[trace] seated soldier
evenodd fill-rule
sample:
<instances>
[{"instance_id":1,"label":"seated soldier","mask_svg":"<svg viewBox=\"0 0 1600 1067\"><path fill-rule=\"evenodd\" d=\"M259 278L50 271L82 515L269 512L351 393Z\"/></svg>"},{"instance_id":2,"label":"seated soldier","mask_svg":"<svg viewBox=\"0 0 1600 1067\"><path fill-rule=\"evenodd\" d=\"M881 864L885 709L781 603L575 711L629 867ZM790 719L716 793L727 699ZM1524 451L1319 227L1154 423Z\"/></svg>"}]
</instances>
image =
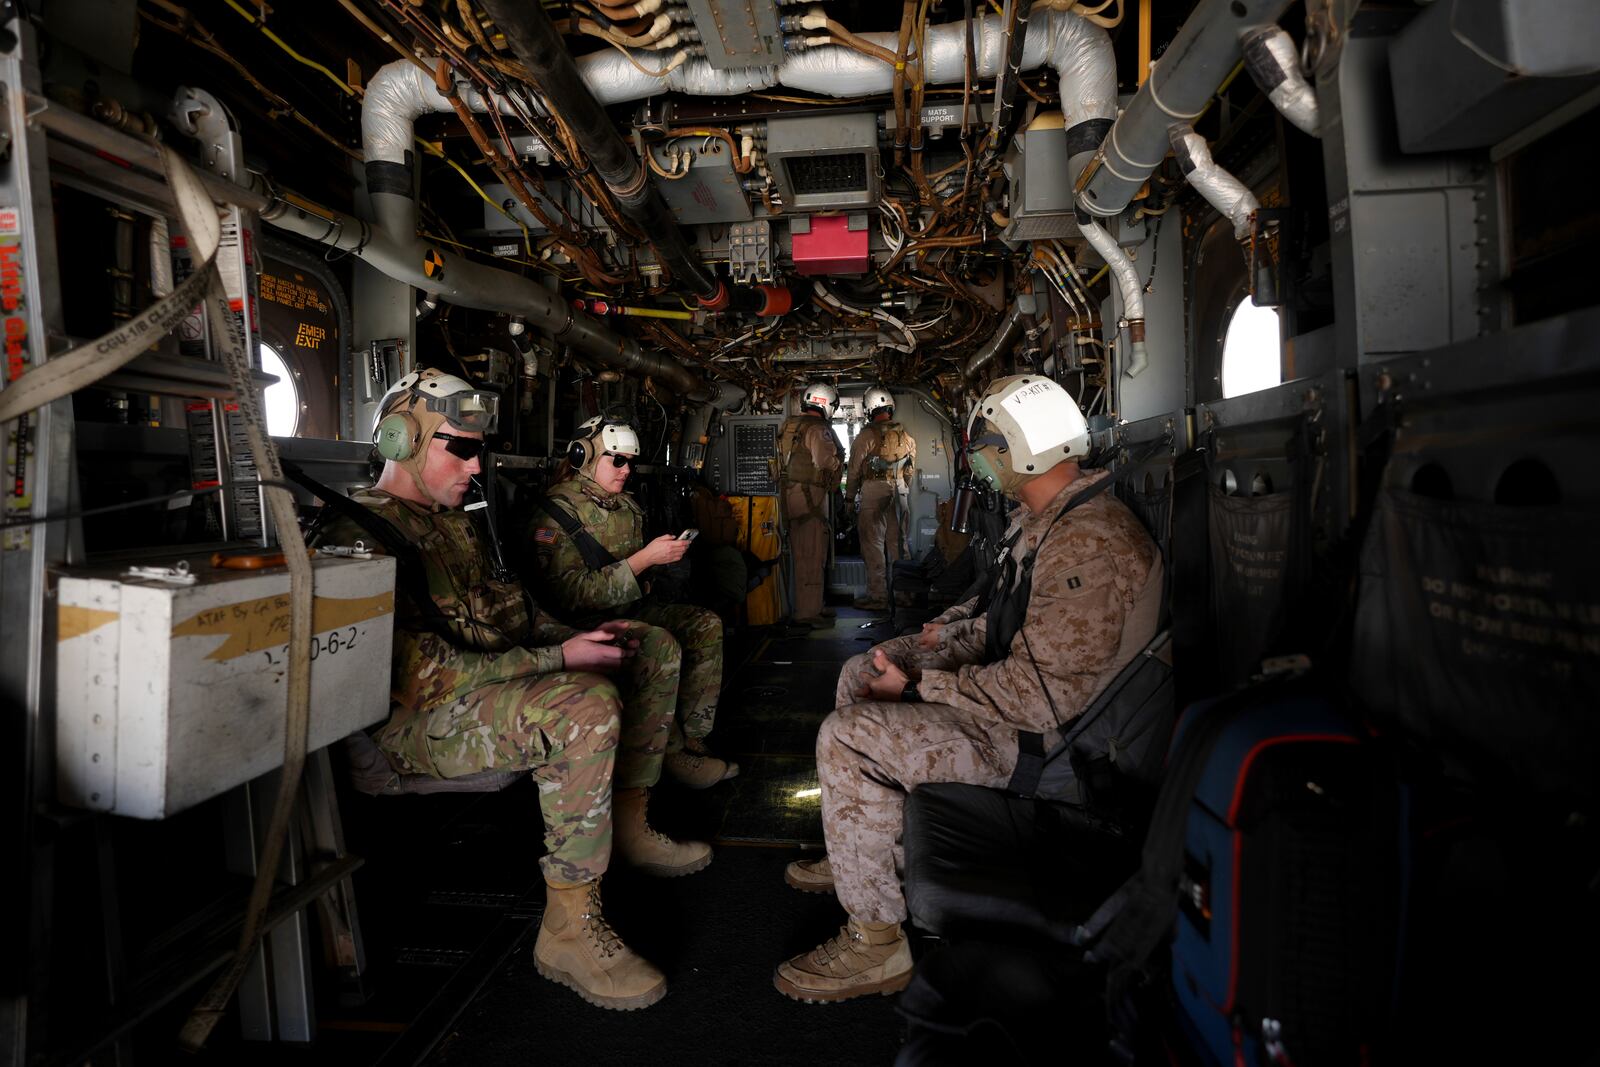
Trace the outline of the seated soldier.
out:
<instances>
[{"instance_id":1,"label":"seated soldier","mask_svg":"<svg viewBox=\"0 0 1600 1067\"><path fill-rule=\"evenodd\" d=\"M1108 492L1109 471L1080 472L1078 461L1089 443L1084 418L1066 391L1042 376L1019 376L998 380L979 401L967 433L972 474L1022 503L1004 543L1007 559L981 613L977 597L953 608L915 635L889 641L849 660L838 682L836 709L822 724L816 748L827 856L789 864L788 884L809 891L835 891L850 918L838 936L777 966L775 985L789 997L807 1001L832 1001L902 989L910 979L912 958L900 925L907 913L899 875L902 859L900 838L905 792L929 782L961 782L1005 788L1018 764L1020 732L1042 733L1046 750L1156 633L1163 582L1160 552L1133 514Z\"/></svg>"},{"instance_id":2,"label":"seated soldier","mask_svg":"<svg viewBox=\"0 0 1600 1067\"><path fill-rule=\"evenodd\" d=\"M432 369L406 375L381 401L374 439L385 466L375 487L352 494L356 506L331 507L334 518L314 536L314 543L350 544L359 538L399 557L391 716L375 737L396 772L452 778L492 769L528 769L536 779L545 828L547 904L534 952L537 970L601 1007L628 1010L653 1004L665 994L665 976L622 944L600 913L599 881L613 852L652 874L687 874L711 862L708 844L674 842L647 827L644 788L657 778L667 738L679 662L676 645L659 631L621 619L582 633L537 610L512 575L497 572L484 555L481 532L460 505L480 464L484 433L494 429L498 397Z\"/></svg>"},{"instance_id":3,"label":"seated soldier","mask_svg":"<svg viewBox=\"0 0 1600 1067\"><path fill-rule=\"evenodd\" d=\"M681 649L682 670L664 764L667 775L690 788L704 789L738 774L738 764L711 756L704 741L712 730L722 678L722 622L714 612L691 605L658 602L647 596L650 567L679 562L691 544L669 533L644 543L644 509L623 489L639 451L638 436L630 425L598 416L584 423L568 451L571 473L551 487L545 500L539 502L527 535L537 560L538 585L560 612L580 625L591 626L619 618L634 619L670 633Z\"/></svg>"}]
</instances>

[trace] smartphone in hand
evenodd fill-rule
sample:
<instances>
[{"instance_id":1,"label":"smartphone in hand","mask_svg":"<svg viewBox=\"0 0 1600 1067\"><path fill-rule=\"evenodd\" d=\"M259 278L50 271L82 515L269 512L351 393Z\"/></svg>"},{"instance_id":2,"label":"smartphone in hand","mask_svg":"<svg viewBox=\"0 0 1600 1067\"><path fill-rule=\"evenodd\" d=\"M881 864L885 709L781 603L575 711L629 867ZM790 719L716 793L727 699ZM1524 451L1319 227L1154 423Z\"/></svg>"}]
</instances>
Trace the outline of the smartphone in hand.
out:
<instances>
[{"instance_id":1,"label":"smartphone in hand","mask_svg":"<svg viewBox=\"0 0 1600 1067\"><path fill-rule=\"evenodd\" d=\"M688 528L678 536L677 540L684 541L691 541L699 535L699 530L695 528Z\"/></svg>"}]
</instances>

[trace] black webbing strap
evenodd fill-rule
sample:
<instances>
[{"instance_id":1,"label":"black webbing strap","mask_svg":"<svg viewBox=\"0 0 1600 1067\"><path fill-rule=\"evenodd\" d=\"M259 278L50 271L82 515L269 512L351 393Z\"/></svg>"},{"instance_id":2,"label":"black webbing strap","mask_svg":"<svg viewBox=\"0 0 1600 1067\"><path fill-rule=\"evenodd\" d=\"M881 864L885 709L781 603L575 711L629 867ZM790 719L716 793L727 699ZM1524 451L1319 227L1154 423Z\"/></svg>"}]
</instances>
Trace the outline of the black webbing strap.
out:
<instances>
[{"instance_id":1,"label":"black webbing strap","mask_svg":"<svg viewBox=\"0 0 1600 1067\"><path fill-rule=\"evenodd\" d=\"M1034 795L1045 767L1054 759L1069 751L1073 743L1112 705L1123 689L1152 656L1152 651L1169 638L1167 632L1162 631L1122 669L1073 723L1073 728L1062 736L1060 740L1046 752L1042 733L1018 730L1019 751L1023 753L1037 752L1037 759L1021 758L1005 790L1024 796Z\"/></svg>"},{"instance_id":2,"label":"black webbing strap","mask_svg":"<svg viewBox=\"0 0 1600 1067\"><path fill-rule=\"evenodd\" d=\"M397 585L402 586L420 616L419 620L423 628L451 640L455 640L447 618L439 608L428 589L426 568L420 553L403 532L379 515L336 490L321 483L287 460L279 460L284 474L323 502L324 514L331 512L352 521L373 538L397 563ZM320 515L315 526L322 524Z\"/></svg>"},{"instance_id":3,"label":"black webbing strap","mask_svg":"<svg viewBox=\"0 0 1600 1067\"><path fill-rule=\"evenodd\" d=\"M1037 787L1046 762L1046 755L1042 733L1018 730L1019 761L1005 791L1025 796L1031 796Z\"/></svg>"},{"instance_id":4,"label":"black webbing strap","mask_svg":"<svg viewBox=\"0 0 1600 1067\"><path fill-rule=\"evenodd\" d=\"M583 525L576 517L555 503L550 497L542 493L535 496L533 500L534 506L551 517L573 541L590 572L599 571L618 563L618 559L607 550Z\"/></svg>"},{"instance_id":5,"label":"black webbing strap","mask_svg":"<svg viewBox=\"0 0 1600 1067\"><path fill-rule=\"evenodd\" d=\"M1153 456L1164 446L1170 446L1170 437L1164 436L1152 440L1136 455L1131 455L1121 469L1068 500L1052 519L1040 537L1039 542L1022 562L1020 581L1016 569L1005 566L1006 559L1022 528L1002 545L1002 553L994 580L979 612L990 617L986 629L986 653L988 662L995 662L1006 657L1015 634L1021 628L1031 596L1031 584L1034 561L1055 525L1072 510L1087 503L1119 482ZM1002 611L993 613L997 605Z\"/></svg>"}]
</instances>

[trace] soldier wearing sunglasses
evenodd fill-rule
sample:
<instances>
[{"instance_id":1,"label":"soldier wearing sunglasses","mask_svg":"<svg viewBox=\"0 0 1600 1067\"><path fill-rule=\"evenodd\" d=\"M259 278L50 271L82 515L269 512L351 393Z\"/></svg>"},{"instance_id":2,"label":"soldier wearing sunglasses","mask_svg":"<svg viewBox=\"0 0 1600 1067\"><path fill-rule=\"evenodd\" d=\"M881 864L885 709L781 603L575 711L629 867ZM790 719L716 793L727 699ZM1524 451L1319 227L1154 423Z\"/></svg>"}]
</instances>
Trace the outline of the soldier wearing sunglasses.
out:
<instances>
[{"instance_id":1,"label":"soldier wearing sunglasses","mask_svg":"<svg viewBox=\"0 0 1600 1067\"><path fill-rule=\"evenodd\" d=\"M646 826L642 787L656 780L667 743L679 665L677 647L663 631L626 621L610 621L581 632L539 609L517 580L498 574L484 551L483 534L460 505L483 460L484 435L495 429L499 397L462 379L430 369L408 375L394 385L381 401L373 442L385 464L376 485L351 497L375 515L385 548L422 572L398 575L391 717L374 736L396 773L453 778L488 770L527 769L538 781L538 798L544 825L546 909L534 950L536 969L598 1006L626 1011L654 1004L667 992L663 974L620 942L602 915L599 884L613 854L650 874L681 875L701 869L712 860L708 844L674 842ZM367 524L342 514L319 531L317 543L342 544L375 540Z\"/></svg>"},{"instance_id":2,"label":"soldier wearing sunglasses","mask_svg":"<svg viewBox=\"0 0 1600 1067\"><path fill-rule=\"evenodd\" d=\"M675 563L685 556L691 542L671 533L645 541L645 511L624 488L640 452L637 432L624 421L597 416L582 424L568 451L569 474L551 487L527 531L539 588L566 617L583 627L625 618L649 624L681 650L681 673L676 682L675 712L664 761L667 777L691 788L704 789L738 774L738 764L711 755L706 740L712 729L722 680L722 621L713 611L692 605L665 602L649 595L649 572L656 566Z\"/></svg>"}]
</instances>

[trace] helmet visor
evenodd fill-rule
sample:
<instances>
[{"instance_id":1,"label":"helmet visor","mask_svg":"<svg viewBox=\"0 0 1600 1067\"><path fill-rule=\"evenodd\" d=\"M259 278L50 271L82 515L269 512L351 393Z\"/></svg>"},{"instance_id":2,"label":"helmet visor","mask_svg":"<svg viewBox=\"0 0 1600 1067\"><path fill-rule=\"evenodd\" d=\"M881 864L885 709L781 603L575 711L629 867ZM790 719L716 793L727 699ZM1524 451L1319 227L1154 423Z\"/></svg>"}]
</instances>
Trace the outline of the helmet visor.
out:
<instances>
[{"instance_id":1,"label":"helmet visor","mask_svg":"<svg viewBox=\"0 0 1600 1067\"><path fill-rule=\"evenodd\" d=\"M472 432L489 433L497 429L498 394L473 390L442 397L424 396L427 410L440 414L456 429Z\"/></svg>"}]
</instances>

